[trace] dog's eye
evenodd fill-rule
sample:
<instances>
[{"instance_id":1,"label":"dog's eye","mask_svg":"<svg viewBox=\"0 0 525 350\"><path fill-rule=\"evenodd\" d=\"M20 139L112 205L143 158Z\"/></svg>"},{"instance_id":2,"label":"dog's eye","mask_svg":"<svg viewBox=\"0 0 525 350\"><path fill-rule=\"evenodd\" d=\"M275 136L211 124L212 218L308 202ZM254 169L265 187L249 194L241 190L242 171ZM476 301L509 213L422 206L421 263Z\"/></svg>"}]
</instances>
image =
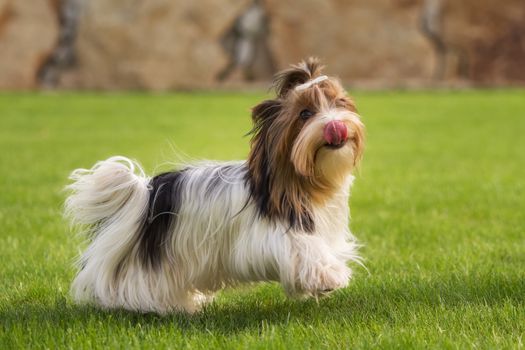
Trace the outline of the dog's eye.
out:
<instances>
[{"instance_id":1,"label":"dog's eye","mask_svg":"<svg viewBox=\"0 0 525 350\"><path fill-rule=\"evenodd\" d=\"M309 118L315 114L311 111L307 109L305 109L301 111L299 115L301 119L305 120Z\"/></svg>"}]
</instances>

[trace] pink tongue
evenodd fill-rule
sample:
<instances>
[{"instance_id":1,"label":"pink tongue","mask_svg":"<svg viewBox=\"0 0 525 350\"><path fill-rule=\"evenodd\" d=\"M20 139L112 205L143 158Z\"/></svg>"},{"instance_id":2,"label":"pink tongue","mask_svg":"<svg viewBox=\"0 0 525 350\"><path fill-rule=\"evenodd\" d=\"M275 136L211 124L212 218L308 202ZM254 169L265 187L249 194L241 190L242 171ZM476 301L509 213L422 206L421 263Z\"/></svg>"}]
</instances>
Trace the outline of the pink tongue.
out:
<instances>
[{"instance_id":1,"label":"pink tongue","mask_svg":"<svg viewBox=\"0 0 525 350\"><path fill-rule=\"evenodd\" d=\"M335 120L336 121L331 121L325 125L324 130L324 138L327 143L331 145L339 145L347 140L348 135L348 131L346 126L344 122Z\"/></svg>"}]
</instances>

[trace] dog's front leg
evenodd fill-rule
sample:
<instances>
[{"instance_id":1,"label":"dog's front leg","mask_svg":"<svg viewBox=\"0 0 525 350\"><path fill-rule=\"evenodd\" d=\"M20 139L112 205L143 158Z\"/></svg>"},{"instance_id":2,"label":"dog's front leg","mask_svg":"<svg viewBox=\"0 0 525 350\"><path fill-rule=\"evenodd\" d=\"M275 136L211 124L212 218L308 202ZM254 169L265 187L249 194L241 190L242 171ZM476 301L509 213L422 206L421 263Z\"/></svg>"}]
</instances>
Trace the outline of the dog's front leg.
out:
<instances>
[{"instance_id":1,"label":"dog's front leg","mask_svg":"<svg viewBox=\"0 0 525 350\"><path fill-rule=\"evenodd\" d=\"M281 278L284 287L288 294L295 296L300 295L314 296L321 295L334 290L345 287L348 283L351 276L351 270L344 261L337 259L331 249L321 237L315 236L315 234L294 234L290 240L290 260L289 271L282 271Z\"/></svg>"}]
</instances>

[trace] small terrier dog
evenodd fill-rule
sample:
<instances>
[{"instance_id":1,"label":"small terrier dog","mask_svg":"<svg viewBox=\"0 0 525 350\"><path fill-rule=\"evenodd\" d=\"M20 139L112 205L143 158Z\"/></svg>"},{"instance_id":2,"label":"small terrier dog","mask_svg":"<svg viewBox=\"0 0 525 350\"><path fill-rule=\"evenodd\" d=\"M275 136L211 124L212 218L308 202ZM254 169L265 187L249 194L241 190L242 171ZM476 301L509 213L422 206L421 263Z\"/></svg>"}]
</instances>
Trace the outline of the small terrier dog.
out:
<instances>
[{"instance_id":1,"label":"small terrier dog","mask_svg":"<svg viewBox=\"0 0 525 350\"><path fill-rule=\"evenodd\" d=\"M179 311L194 312L211 299L216 290L242 282L259 281L279 281L289 296L319 296L347 285L351 276L347 261L359 261L356 243L349 229L349 188L353 181L352 170L361 158L364 145L364 127L354 105L337 79L323 75L318 60L310 58L277 74L273 82L277 97L262 102L252 109L253 126L250 152L247 161L222 163L198 163L148 178L139 165L130 159L118 156L99 162L91 169L76 169L70 177L74 181L67 188L70 192L64 211L73 224L80 224L89 239L89 245L79 260L79 271L72 285L73 297L80 302L90 302L106 308L118 308L163 314Z\"/></svg>"}]
</instances>

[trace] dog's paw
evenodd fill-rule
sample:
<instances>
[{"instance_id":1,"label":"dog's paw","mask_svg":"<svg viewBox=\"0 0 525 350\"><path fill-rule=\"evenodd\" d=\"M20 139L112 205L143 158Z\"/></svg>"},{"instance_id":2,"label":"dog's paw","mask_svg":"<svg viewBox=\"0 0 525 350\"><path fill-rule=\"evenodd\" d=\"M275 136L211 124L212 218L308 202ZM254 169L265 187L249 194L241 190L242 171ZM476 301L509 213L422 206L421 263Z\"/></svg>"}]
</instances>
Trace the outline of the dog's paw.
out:
<instances>
[{"instance_id":1,"label":"dog's paw","mask_svg":"<svg viewBox=\"0 0 525 350\"><path fill-rule=\"evenodd\" d=\"M325 294L338 289L346 287L348 285L351 274L351 270L346 266L342 264L332 265L327 267L323 267L324 272L323 270L320 274L319 279L319 283L316 289L316 294Z\"/></svg>"},{"instance_id":2,"label":"dog's paw","mask_svg":"<svg viewBox=\"0 0 525 350\"><path fill-rule=\"evenodd\" d=\"M348 285L351 275L351 269L342 263L337 263L335 264L322 264L310 267L301 273L299 275L297 290L302 294L317 296L325 295L335 290L346 287Z\"/></svg>"}]
</instances>

